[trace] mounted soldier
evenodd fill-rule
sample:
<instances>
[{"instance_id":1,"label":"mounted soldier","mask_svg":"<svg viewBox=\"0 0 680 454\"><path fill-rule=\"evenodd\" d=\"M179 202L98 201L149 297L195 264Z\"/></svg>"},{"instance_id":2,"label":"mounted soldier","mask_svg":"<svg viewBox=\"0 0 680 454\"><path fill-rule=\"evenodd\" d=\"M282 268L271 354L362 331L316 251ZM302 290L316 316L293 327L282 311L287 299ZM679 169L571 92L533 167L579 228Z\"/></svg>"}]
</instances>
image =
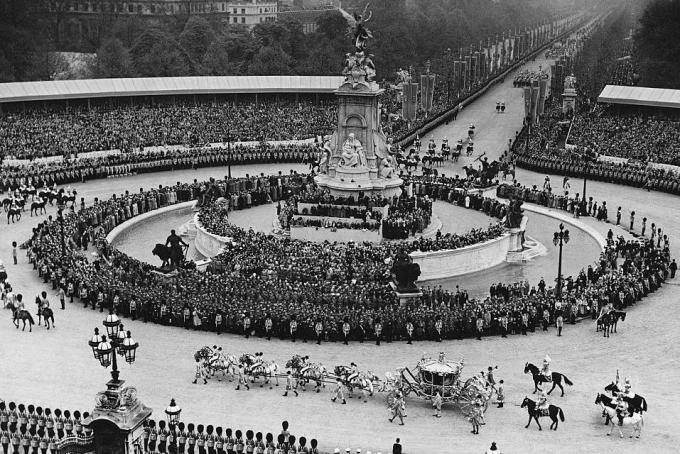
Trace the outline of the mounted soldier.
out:
<instances>
[{"instance_id":1,"label":"mounted soldier","mask_svg":"<svg viewBox=\"0 0 680 454\"><path fill-rule=\"evenodd\" d=\"M543 361L542 369L541 370L541 374L546 382L552 382L552 372L550 368L551 358L547 355L546 355Z\"/></svg>"}]
</instances>

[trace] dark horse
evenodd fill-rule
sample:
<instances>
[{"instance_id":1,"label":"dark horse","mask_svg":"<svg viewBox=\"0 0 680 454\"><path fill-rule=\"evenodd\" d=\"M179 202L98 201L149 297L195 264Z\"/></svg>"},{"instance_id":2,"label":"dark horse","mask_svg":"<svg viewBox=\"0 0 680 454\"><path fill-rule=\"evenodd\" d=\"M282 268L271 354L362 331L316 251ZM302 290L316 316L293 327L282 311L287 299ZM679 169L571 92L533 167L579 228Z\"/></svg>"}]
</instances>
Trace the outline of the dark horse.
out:
<instances>
[{"instance_id":1,"label":"dark horse","mask_svg":"<svg viewBox=\"0 0 680 454\"><path fill-rule=\"evenodd\" d=\"M533 393L536 393L538 389L538 385L543 382L548 382L540 371L538 367L531 363L527 362L525 365L524 372L526 374L530 372L532 374L535 386ZM561 397L565 396L564 395L564 389L561 383L563 378L567 385L571 386L574 384L566 377L567 376L557 372L552 372L552 380L553 386L547 394L551 394L557 385L561 391Z\"/></svg>"},{"instance_id":2,"label":"dark horse","mask_svg":"<svg viewBox=\"0 0 680 454\"><path fill-rule=\"evenodd\" d=\"M46 200L39 201L41 202L36 201L32 202L30 211L31 217L35 213L37 216L46 212Z\"/></svg>"},{"instance_id":3,"label":"dark horse","mask_svg":"<svg viewBox=\"0 0 680 454\"><path fill-rule=\"evenodd\" d=\"M159 257L161 259L162 263L161 267L164 268L172 264L177 266L181 263L183 259L183 253L179 250L173 249L169 247L159 243L157 243L152 251L152 254Z\"/></svg>"},{"instance_id":4,"label":"dark horse","mask_svg":"<svg viewBox=\"0 0 680 454\"><path fill-rule=\"evenodd\" d=\"M53 311L50 307L46 307L42 309L41 314L44 320L46 327L49 331L50 327L55 327Z\"/></svg>"},{"instance_id":5,"label":"dark horse","mask_svg":"<svg viewBox=\"0 0 680 454\"><path fill-rule=\"evenodd\" d=\"M636 394L632 397L628 397L624 394L623 399L627 402L629 409L632 413L636 412L641 413L648 411L646 399L640 395ZM606 391L611 392L613 396L616 396L623 391L618 387L616 383L612 382L603 389Z\"/></svg>"},{"instance_id":6,"label":"dark horse","mask_svg":"<svg viewBox=\"0 0 680 454\"><path fill-rule=\"evenodd\" d=\"M13 322L18 330L19 326L19 320L23 321L23 326L22 331L24 331L26 326L27 320L29 324L29 332L32 332L32 327L35 323L29 311L24 309L20 310L13 309Z\"/></svg>"},{"instance_id":7,"label":"dark horse","mask_svg":"<svg viewBox=\"0 0 680 454\"><path fill-rule=\"evenodd\" d=\"M539 430L543 430L538 419L541 417L549 416L552 422L549 428L556 431L560 420L564 423L565 419L563 411L560 407L553 405L549 405L547 414L537 408L536 402L525 396L520 408L526 407L529 417L528 423L524 428L528 428L532 419L536 420Z\"/></svg>"},{"instance_id":8,"label":"dark horse","mask_svg":"<svg viewBox=\"0 0 680 454\"><path fill-rule=\"evenodd\" d=\"M617 324L619 320L625 321L626 316L626 312L615 310L611 310L608 314L604 315L598 319L596 328L596 332L601 329L603 332L603 337L608 337L612 331L616 333Z\"/></svg>"},{"instance_id":9,"label":"dark horse","mask_svg":"<svg viewBox=\"0 0 680 454\"><path fill-rule=\"evenodd\" d=\"M16 219L17 221L21 220L22 213L20 208L9 208L7 212L7 222L9 225L11 219L13 224L14 223Z\"/></svg>"}]
</instances>

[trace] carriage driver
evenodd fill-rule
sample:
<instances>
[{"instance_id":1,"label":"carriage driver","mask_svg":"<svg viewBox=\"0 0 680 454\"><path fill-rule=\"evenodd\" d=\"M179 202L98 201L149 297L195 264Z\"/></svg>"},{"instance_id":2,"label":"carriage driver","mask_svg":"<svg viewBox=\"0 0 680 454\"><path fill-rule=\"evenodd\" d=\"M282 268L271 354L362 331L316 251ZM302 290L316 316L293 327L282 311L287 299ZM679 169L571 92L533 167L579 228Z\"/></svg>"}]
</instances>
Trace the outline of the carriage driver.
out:
<instances>
[{"instance_id":1,"label":"carriage driver","mask_svg":"<svg viewBox=\"0 0 680 454\"><path fill-rule=\"evenodd\" d=\"M544 377L544 381L549 382L553 381L552 380L552 373L550 369L550 365L551 359L546 353L545 359L544 357L541 373Z\"/></svg>"},{"instance_id":2,"label":"carriage driver","mask_svg":"<svg viewBox=\"0 0 680 454\"><path fill-rule=\"evenodd\" d=\"M348 375L347 380L350 383L357 378L358 378L359 374L358 367L353 361L350 365L351 369L351 373Z\"/></svg>"}]
</instances>

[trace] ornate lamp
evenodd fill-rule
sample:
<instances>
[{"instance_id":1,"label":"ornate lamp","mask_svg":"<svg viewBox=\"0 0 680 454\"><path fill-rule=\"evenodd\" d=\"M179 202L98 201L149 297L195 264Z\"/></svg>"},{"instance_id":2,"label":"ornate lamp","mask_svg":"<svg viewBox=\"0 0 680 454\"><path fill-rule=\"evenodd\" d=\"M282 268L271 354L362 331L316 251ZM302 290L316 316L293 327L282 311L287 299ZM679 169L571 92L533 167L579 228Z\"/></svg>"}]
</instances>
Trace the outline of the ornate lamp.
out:
<instances>
[{"instance_id":1,"label":"ornate lamp","mask_svg":"<svg viewBox=\"0 0 680 454\"><path fill-rule=\"evenodd\" d=\"M125 360L128 364L132 364L136 358L136 350L139 345L137 342L132 339L130 331L127 331L127 335L122 341L119 345L119 351L122 357L124 355Z\"/></svg>"},{"instance_id":2,"label":"ornate lamp","mask_svg":"<svg viewBox=\"0 0 680 454\"><path fill-rule=\"evenodd\" d=\"M104 326L106 327L109 338L113 340L118 338L118 333L120 329L120 325L121 323L119 317L111 311L103 322Z\"/></svg>"},{"instance_id":3,"label":"ornate lamp","mask_svg":"<svg viewBox=\"0 0 680 454\"><path fill-rule=\"evenodd\" d=\"M98 348L99 345L102 341L102 337L99 333L99 329L95 327L94 332L94 334L90 341L88 341L88 344L92 349L93 354L95 359L99 359Z\"/></svg>"},{"instance_id":4,"label":"ornate lamp","mask_svg":"<svg viewBox=\"0 0 680 454\"><path fill-rule=\"evenodd\" d=\"M109 341L108 343L106 336L102 336L102 342L98 345L97 350L97 359L99 359L100 363L103 367L108 367L111 365L113 353L114 351L113 347Z\"/></svg>"},{"instance_id":5,"label":"ornate lamp","mask_svg":"<svg viewBox=\"0 0 680 454\"><path fill-rule=\"evenodd\" d=\"M179 423L180 418L180 414L182 410L176 403L174 398L172 398L168 407L166 407L165 411L169 425L173 427Z\"/></svg>"},{"instance_id":6,"label":"ornate lamp","mask_svg":"<svg viewBox=\"0 0 680 454\"><path fill-rule=\"evenodd\" d=\"M121 323L119 326L118 333L115 339L115 343L117 347L121 347L126 338L128 337L125 330L124 329L124 325ZM118 352L120 356L124 356L125 353L123 349L119 348ZM127 333L129 334L129 330Z\"/></svg>"}]
</instances>

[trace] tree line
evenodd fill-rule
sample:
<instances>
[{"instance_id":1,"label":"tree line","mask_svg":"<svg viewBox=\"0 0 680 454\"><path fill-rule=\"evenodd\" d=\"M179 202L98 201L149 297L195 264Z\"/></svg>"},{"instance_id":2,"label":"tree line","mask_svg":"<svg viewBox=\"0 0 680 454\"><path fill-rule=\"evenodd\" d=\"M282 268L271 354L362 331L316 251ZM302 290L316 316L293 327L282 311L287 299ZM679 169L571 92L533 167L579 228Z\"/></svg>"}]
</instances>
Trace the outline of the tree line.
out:
<instances>
[{"instance_id":1,"label":"tree line","mask_svg":"<svg viewBox=\"0 0 680 454\"><path fill-rule=\"evenodd\" d=\"M199 15L178 16L168 20L151 20L132 15L103 16L101 25L88 44L97 54L88 64L88 77L133 77L219 75L329 75L341 72L344 54L353 47L347 35L347 21L335 10L317 18L315 32L304 35L301 23L290 21L258 24L251 29ZM434 66L441 65L443 53L450 48L457 55L458 49L487 44L487 38L530 25L560 14L572 13L571 6L588 4L586 0L374 0L369 4L374 16L367 25L375 37L369 44L380 78L391 78L398 69L421 65L427 60L433 60ZM0 82L45 79L50 78L48 52L62 50L57 29L65 19L63 12L46 11L46 0L0 0ZM349 11L362 11L367 0L345 0L342 6Z\"/></svg>"}]
</instances>

